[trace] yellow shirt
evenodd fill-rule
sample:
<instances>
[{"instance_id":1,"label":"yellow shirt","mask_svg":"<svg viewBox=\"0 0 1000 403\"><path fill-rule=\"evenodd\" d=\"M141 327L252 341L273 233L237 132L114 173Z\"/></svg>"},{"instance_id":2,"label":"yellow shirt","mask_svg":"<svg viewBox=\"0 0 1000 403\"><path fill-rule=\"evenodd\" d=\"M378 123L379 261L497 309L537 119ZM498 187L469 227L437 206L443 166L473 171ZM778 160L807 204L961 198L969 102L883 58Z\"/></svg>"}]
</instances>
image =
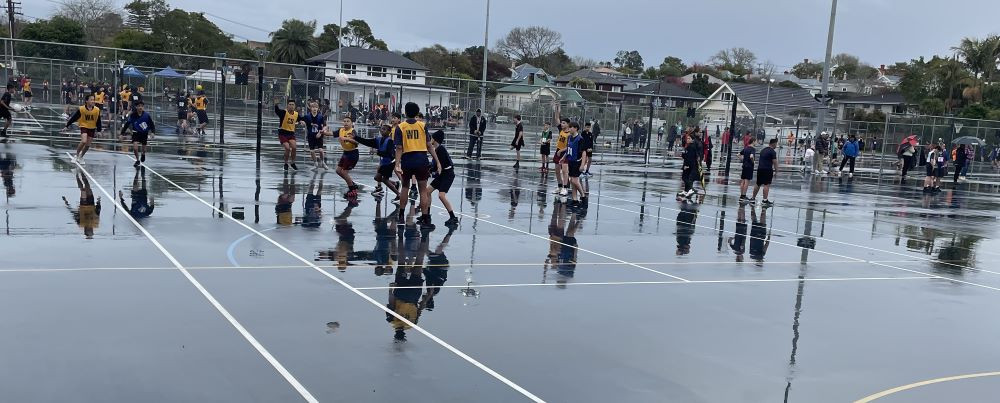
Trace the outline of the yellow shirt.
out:
<instances>
[{"instance_id":1,"label":"yellow shirt","mask_svg":"<svg viewBox=\"0 0 1000 403\"><path fill-rule=\"evenodd\" d=\"M195 109L202 110L206 110L207 106L207 98L204 96L199 96L194 99L193 104L195 108Z\"/></svg>"},{"instance_id":2,"label":"yellow shirt","mask_svg":"<svg viewBox=\"0 0 1000 403\"><path fill-rule=\"evenodd\" d=\"M23 91L29 92L31 91L31 87L30 80L26 80L23 84Z\"/></svg>"},{"instance_id":3,"label":"yellow shirt","mask_svg":"<svg viewBox=\"0 0 1000 403\"><path fill-rule=\"evenodd\" d=\"M413 152L427 152L427 133L423 122L415 121L413 124L405 121L398 124L398 128L402 134L402 147L404 153Z\"/></svg>"},{"instance_id":4,"label":"yellow shirt","mask_svg":"<svg viewBox=\"0 0 1000 403\"><path fill-rule=\"evenodd\" d=\"M296 124L298 120L299 116L299 112L291 112L285 111L285 115L281 122L280 128L285 131L291 132L295 132L296 128Z\"/></svg>"},{"instance_id":5,"label":"yellow shirt","mask_svg":"<svg viewBox=\"0 0 1000 403\"><path fill-rule=\"evenodd\" d=\"M105 97L107 95L103 92L98 92L94 94L95 99L95 103L104 105L105 101Z\"/></svg>"},{"instance_id":6,"label":"yellow shirt","mask_svg":"<svg viewBox=\"0 0 1000 403\"><path fill-rule=\"evenodd\" d=\"M352 151L357 149L357 144L345 141L345 139L354 139L354 129L339 128L339 140L343 150L346 151Z\"/></svg>"},{"instance_id":7,"label":"yellow shirt","mask_svg":"<svg viewBox=\"0 0 1000 403\"><path fill-rule=\"evenodd\" d=\"M101 112L99 108L94 107L93 109L88 110L86 106L80 106L79 111L80 117L78 121L79 128L92 129L96 129L98 120Z\"/></svg>"},{"instance_id":8,"label":"yellow shirt","mask_svg":"<svg viewBox=\"0 0 1000 403\"><path fill-rule=\"evenodd\" d=\"M560 131L559 134L556 145L557 150L562 150L566 149L568 145L568 141L569 133L564 131Z\"/></svg>"},{"instance_id":9,"label":"yellow shirt","mask_svg":"<svg viewBox=\"0 0 1000 403\"><path fill-rule=\"evenodd\" d=\"M131 91L122 91L119 93L120 97L119 99L123 102L127 102L130 101L131 97Z\"/></svg>"}]
</instances>

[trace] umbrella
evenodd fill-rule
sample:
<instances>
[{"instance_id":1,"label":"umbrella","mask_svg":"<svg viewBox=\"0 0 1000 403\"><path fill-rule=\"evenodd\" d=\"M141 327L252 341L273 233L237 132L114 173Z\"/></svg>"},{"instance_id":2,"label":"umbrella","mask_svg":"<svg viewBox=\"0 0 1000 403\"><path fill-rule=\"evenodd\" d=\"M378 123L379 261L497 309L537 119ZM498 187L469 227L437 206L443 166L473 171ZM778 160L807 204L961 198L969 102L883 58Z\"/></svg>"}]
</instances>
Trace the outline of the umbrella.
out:
<instances>
[{"instance_id":1,"label":"umbrella","mask_svg":"<svg viewBox=\"0 0 1000 403\"><path fill-rule=\"evenodd\" d=\"M954 144L962 144L978 146L984 146L988 144L985 141L976 137L970 136L965 136L954 139L952 142Z\"/></svg>"},{"instance_id":2,"label":"umbrella","mask_svg":"<svg viewBox=\"0 0 1000 403\"><path fill-rule=\"evenodd\" d=\"M917 137L916 135L910 135L903 139L903 141L899 144L902 145L908 143L916 144L918 142Z\"/></svg>"}]
</instances>

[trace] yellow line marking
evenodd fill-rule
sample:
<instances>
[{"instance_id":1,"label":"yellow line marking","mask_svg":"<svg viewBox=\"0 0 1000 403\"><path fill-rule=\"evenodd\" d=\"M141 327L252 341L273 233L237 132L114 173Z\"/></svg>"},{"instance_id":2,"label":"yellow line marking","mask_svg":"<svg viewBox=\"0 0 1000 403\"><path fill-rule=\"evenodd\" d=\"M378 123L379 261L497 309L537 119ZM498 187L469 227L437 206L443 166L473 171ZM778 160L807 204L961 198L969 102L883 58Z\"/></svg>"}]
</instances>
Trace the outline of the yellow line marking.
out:
<instances>
[{"instance_id":1,"label":"yellow line marking","mask_svg":"<svg viewBox=\"0 0 1000 403\"><path fill-rule=\"evenodd\" d=\"M856 401L855 403L868 403L886 396L907 390L927 385L958 380L994 376L1000 376L1000 372L986 372L984 373L979 373L946 377L923 381L893 388L888 390L871 395Z\"/></svg>"}]
</instances>

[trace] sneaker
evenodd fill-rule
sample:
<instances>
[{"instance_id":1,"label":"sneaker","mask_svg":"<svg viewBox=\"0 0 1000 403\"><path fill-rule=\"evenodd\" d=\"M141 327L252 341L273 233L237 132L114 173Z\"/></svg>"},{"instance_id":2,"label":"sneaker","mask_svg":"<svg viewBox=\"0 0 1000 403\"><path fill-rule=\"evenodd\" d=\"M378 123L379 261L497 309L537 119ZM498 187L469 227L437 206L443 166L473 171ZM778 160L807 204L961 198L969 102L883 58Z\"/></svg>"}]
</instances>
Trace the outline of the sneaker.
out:
<instances>
[{"instance_id":1,"label":"sneaker","mask_svg":"<svg viewBox=\"0 0 1000 403\"><path fill-rule=\"evenodd\" d=\"M395 205L399 206L399 199L397 198L392 198L391 201L392 204Z\"/></svg>"},{"instance_id":2,"label":"sneaker","mask_svg":"<svg viewBox=\"0 0 1000 403\"><path fill-rule=\"evenodd\" d=\"M448 227L454 227L458 225L459 221L457 217L452 217L447 220L444 224Z\"/></svg>"},{"instance_id":3,"label":"sneaker","mask_svg":"<svg viewBox=\"0 0 1000 403\"><path fill-rule=\"evenodd\" d=\"M762 200L762 206L767 207L773 206L773 202L770 201L766 199Z\"/></svg>"},{"instance_id":4,"label":"sneaker","mask_svg":"<svg viewBox=\"0 0 1000 403\"><path fill-rule=\"evenodd\" d=\"M853 173L848 173L848 178L853 178Z\"/></svg>"},{"instance_id":5,"label":"sneaker","mask_svg":"<svg viewBox=\"0 0 1000 403\"><path fill-rule=\"evenodd\" d=\"M825 170L821 171L822 174L828 174L829 172Z\"/></svg>"},{"instance_id":6,"label":"sneaker","mask_svg":"<svg viewBox=\"0 0 1000 403\"><path fill-rule=\"evenodd\" d=\"M552 193L553 194L558 195L562 193L562 189L561 187L557 187Z\"/></svg>"},{"instance_id":7,"label":"sneaker","mask_svg":"<svg viewBox=\"0 0 1000 403\"><path fill-rule=\"evenodd\" d=\"M752 206L755 206L756 204L756 199L752 199L748 198L747 201L748 204Z\"/></svg>"},{"instance_id":8,"label":"sneaker","mask_svg":"<svg viewBox=\"0 0 1000 403\"><path fill-rule=\"evenodd\" d=\"M296 171L298 170L298 168L296 164L294 163L292 163L290 164L292 169Z\"/></svg>"},{"instance_id":9,"label":"sneaker","mask_svg":"<svg viewBox=\"0 0 1000 403\"><path fill-rule=\"evenodd\" d=\"M144 154L142 154L140 158L141 163L146 161L146 155Z\"/></svg>"},{"instance_id":10,"label":"sneaker","mask_svg":"<svg viewBox=\"0 0 1000 403\"><path fill-rule=\"evenodd\" d=\"M568 188L562 188L559 193L562 196L567 196L569 193L567 189Z\"/></svg>"}]
</instances>

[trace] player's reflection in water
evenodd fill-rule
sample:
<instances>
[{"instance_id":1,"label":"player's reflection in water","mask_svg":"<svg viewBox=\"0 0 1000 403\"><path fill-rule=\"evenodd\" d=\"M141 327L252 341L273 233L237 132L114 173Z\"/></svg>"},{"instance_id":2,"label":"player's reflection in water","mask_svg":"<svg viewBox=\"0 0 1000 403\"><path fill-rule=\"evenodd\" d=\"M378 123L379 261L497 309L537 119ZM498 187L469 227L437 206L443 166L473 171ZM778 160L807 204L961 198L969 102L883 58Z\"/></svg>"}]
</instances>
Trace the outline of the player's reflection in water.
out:
<instances>
[{"instance_id":1,"label":"player's reflection in water","mask_svg":"<svg viewBox=\"0 0 1000 403\"><path fill-rule=\"evenodd\" d=\"M389 274L393 274L393 264L397 257L396 244L395 240L397 232L396 218L398 215L398 207L393 211L386 215L382 215L382 203L376 203L376 212L373 222L376 241L375 246L372 252L372 259L375 263L375 267L374 271L376 276L380 276Z\"/></svg>"},{"instance_id":2,"label":"player's reflection in water","mask_svg":"<svg viewBox=\"0 0 1000 403\"><path fill-rule=\"evenodd\" d=\"M314 174L310 182L305 196L304 205L303 217L301 225L306 228L319 228L322 222L322 198L323 182L325 173Z\"/></svg>"},{"instance_id":3,"label":"player's reflection in water","mask_svg":"<svg viewBox=\"0 0 1000 403\"><path fill-rule=\"evenodd\" d=\"M355 258L354 253L355 231L352 224L348 219L353 209L357 204L348 202L345 207L342 213L335 217L334 223L335 231L338 235L338 240L335 251L335 258L337 263L338 271L342 272L346 271L349 261Z\"/></svg>"},{"instance_id":4,"label":"player's reflection in water","mask_svg":"<svg viewBox=\"0 0 1000 403\"><path fill-rule=\"evenodd\" d=\"M14 184L14 170L17 165L16 156L5 153L0 153L0 177L2 177L2 181L4 186L7 199L15 196L16 192Z\"/></svg>"},{"instance_id":5,"label":"player's reflection in water","mask_svg":"<svg viewBox=\"0 0 1000 403\"><path fill-rule=\"evenodd\" d=\"M574 278L578 254L578 242L575 236L577 231L582 227L583 215L576 212L570 213L567 220L566 206L562 203L555 203L548 229L549 233L549 251L543 267L543 283L547 282L550 271L554 272L556 282L562 289L566 283Z\"/></svg>"},{"instance_id":6,"label":"player's reflection in water","mask_svg":"<svg viewBox=\"0 0 1000 403\"><path fill-rule=\"evenodd\" d=\"M66 207L71 213L76 223L83 229L85 237L89 240L93 238L95 228L99 226L99 217L101 210L101 202L100 198L95 199L94 194L90 186L88 179L82 171L76 171L76 182L80 192L79 207L74 210L66 198L62 198Z\"/></svg>"},{"instance_id":7,"label":"player's reflection in water","mask_svg":"<svg viewBox=\"0 0 1000 403\"><path fill-rule=\"evenodd\" d=\"M418 322L421 311L420 304L424 284L423 271L423 264L429 248L429 234L434 229L427 227L418 228L414 223L415 209L411 207L402 235L397 238L399 258L394 280L390 285L389 292L388 308L397 315L386 314L386 318L394 331L394 338L398 343L406 340L405 331L411 328L410 323L414 324ZM399 318L406 318L406 322Z\"/></svg>"},{"instance_id":8,"label":"player's reflection in water","mask_svg":"<svg viewBox=\"0 0 1000 403\"><path fill-rule=\"evenodd\" d=\"M146 175L145 167L141 167L136 172L134 177L130 194L131 198L131 203L126 203L123 191L120 190L118 195L121 206L126 209L133 218L138 219L142 219L150 216L153 212L155 208L155 204L153 198L148 195Z\"/></svg>"},{"instance_id":9,"label":"player's reflection in water","mask_svg":"<svg viewBox=\"0 0 1000 403\"><path fill-rule=\"evenodd\" d=\"M428 263L424 270L424 275L427 287L421 301L421 309L425 309L432 312L435 306L434 297L440 293L441 288L447 280L450 263L445 253L445 248L447 247L451 237L455 230L455 227L448 227L448 232L442 239L434 250L428 254Z\"/></svg>"},{"instance_id":10,"label":"player's reflection in water","mask_svg":"<svg viewBox=\"0 0 1000 403\"><path fill-rule=\"evenodd\" d=\"M681 256L690 254L693 234L694 234L698 215L698 203L682 203L676 219L676 238L677 246L676 255Z\"/></svg>"},{"instance_id":11,"label":"player's reflection in water","mask_svg":"<svg viewBox=\"0 0 1000 403\"><path fill-rule=\"evenodd\" d=\"M294 175L290 175L286 172L282 183L278 190L279 194L276 201L275 209L277 224L283 226L288 226L293 224L292 206L295 200L296 188Z\"/></svg>"},{"instance_id":12,"label":"player's reflection in water","mask_svg":"<svg viewBox=\"0 0 1000 403\"><path fill-rule=\"evenodd\" d=\"M734 236L729 238L728 243L730 248L736 256L736 261L741 263L744 259L744 255L746 248L746 242L748 226L746 219L746 209L745 205L741 203L738 210L738 213L735 232Z\"/></svg>"},{"instance_id":13,"label":"player's reflection in water","mask_svg":"<svg viewBox=\"0 0 1000 403\"><path fill-rule=\"evenodd\" d=\"M508 219L513 220L515 215L516 209L520 201L520 193L521 191L519 178L515 177L511 186L508 193L510 200L510 209L508 213Z\"/></svg>"},{"instance_id":14,"label":"player's reflection in water","mask_svg":"<svg viewBox=\"0 0 1000 403\"><path fill-rule=\"evenodd\" d=\"M754 209L751 210L752 214L752 223L750 231L749 250L750 258L759 264L763 263L764 258L767 252L769 246L771 234L767 227L767 213L768 209L762 207L759 221Z\"/></svg>"}]
</instances>

